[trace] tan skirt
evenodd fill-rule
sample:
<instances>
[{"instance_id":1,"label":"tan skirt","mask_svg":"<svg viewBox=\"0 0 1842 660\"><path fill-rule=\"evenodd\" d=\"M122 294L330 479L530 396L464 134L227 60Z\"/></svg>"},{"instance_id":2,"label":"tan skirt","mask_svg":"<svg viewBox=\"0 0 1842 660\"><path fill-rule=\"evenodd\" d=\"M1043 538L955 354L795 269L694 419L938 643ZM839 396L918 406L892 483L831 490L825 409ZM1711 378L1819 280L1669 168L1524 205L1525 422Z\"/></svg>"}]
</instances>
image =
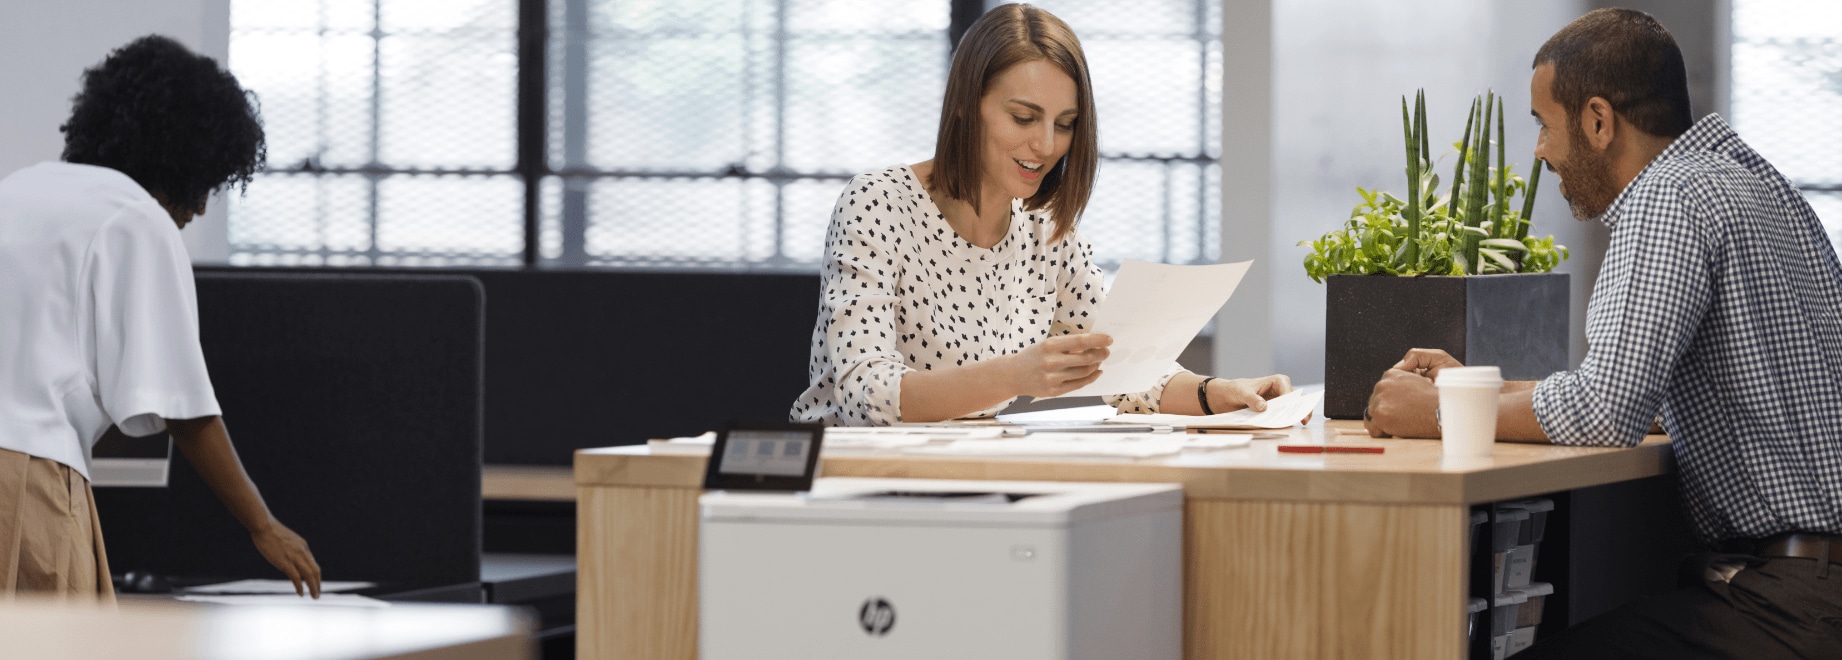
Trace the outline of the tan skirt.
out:
<instances>
[{"instance_id":1,"label":"tan skirt","mask_svg":"<svg viewBox=\"0 0 1842 660\"><path fill-rule=\"evenodd\" d=\"M27 592L114 601L115 596L90 483L82 474L58 462L0 448L0 599L11 599L13 594Z\"/></svg>"}]
</instances>

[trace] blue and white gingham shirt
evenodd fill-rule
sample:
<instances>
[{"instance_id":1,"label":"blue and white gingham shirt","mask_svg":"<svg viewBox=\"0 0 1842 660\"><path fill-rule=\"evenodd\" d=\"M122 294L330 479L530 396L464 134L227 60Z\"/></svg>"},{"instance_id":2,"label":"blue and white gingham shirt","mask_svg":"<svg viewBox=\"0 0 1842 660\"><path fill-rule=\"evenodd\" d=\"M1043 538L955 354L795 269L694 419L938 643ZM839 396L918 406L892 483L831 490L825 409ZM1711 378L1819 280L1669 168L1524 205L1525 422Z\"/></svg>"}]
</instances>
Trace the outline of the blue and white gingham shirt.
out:
<instances>
[{"instance_id":1,"label":"blue and white gingham shirt","mask_svg":"<svg viewBox=\"0 0 1842 660\"><path fill-rule=\"evenodd\" d=\"M1706 541L1763 537L1790 531L1842 533L1842 266L1815 213L1797 190L1715 115L1699 121L1658 156L1610 205L1599 220L1611 229L1611 242L1587 311L1588 355L1578 370L1548 376L1533 392L1534 413L1543 429L1556 445L1629 446L1639 443L1659 411L1677 459L1685 502L1698 533Z\"/></svg>"}]
</instances>

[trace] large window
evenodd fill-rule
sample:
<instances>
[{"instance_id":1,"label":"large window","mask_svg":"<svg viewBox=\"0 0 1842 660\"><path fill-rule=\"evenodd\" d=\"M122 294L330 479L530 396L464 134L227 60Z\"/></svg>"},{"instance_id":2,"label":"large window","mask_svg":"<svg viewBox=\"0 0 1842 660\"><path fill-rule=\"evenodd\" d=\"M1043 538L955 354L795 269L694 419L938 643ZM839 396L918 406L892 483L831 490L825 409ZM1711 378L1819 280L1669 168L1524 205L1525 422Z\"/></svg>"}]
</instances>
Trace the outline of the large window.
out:
<instances>
[{"instance_id":1,"label":"large window","mask_svg":"<svg viewBox=\"0 0 1842 660\"><path fill-rule=\"evenodd\" d=\"M1831 243L1842 247L1842 4L1828 0L1733 0L1731 93L1732 123L1744 139L1802 190L1830 233Z\"/></svg>"},{"instance_id":2,"label":"large window","mask_svg":"<svg viewBox=\"0 0 1842 660\"><path fill-rule=\"evenodd\" d=\"M675 0L667 3L608 0L551 0L550 165L559 175L546 182L543 259L566 265L585 264L811 266L822 253L825 224L844 181L857 173L929 157L949 60L949 8L946 2L865 3L852 0Z\"/></svg>"},{"instance_id":3,"label":"large window","mask_svg":"<svg viewBox=\"0 0 1842 660\"><path fill-rule=\"evenodd\" d=\"M1221 79L1221 0L1166 0L1131 2L1104 0L1039 0L1032 2L1066 21L1082 41L1095 91L1103 157L1093 197L1081 223L1081 232L1095 244L1097 258L1110 268L1126 258L1173 263L1214 263L1219 253Z\"/></svg>"},{"instance_id":4,"label":"large window","mask_svg":"<svg viewBox=\"0 0 1842 660\"><path fill-rule=\"evenodd\" d=\"M236 0L232 6L231 66L242 82L259 95L269 142L269 173L259 177L243 198L233 198L228 231L233 264L405 265L518 264L522 250L524 188L515 172L517 135L515 117L517 5L515 0Z\"/></svg>"},{"instance_id":5,"label":"large window","mask_svg":"<svg viewBox=\"0 0 1842 660\"><path fill-rule=\"evenodd\" d=\"M236 264L664 266L811 268L818 264L830 210L844 181L854 174L930 157L951 51L950 37L978 15L978 0L871 2L841 0L233 0L231 68L260 96L270 137L270 168L230 210L231 260ZM1038 3L1068 21L1084 41L1095 82L1104 161L1082 228L1108 264L1132 258L1184 263L1213 261L1217 251L1220 67L1219 0L1167 0L1139 3L1054 0Z\"/></svg>"}]
</instances>

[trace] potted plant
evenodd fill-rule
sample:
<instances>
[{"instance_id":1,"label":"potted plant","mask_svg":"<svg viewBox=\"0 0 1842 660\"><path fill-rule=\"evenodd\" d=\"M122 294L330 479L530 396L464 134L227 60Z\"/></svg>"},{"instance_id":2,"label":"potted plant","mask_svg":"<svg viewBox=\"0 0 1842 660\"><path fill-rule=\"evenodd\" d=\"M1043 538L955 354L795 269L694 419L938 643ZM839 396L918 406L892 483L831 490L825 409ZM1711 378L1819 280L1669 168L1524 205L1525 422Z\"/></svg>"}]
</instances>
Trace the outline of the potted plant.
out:
<instances>
[{"instance_id":1,"label":"potted plant","mask_svg":"<svg viewBox=\"0 0 1842 660\"><path fill-rule=\"evenodd\" d=\"M1473 100L1464 136L1457 144L1451 183L1443 197L1430 153L1424 94L1419 92L1410 111L1406 97L1402 101L1407 187L1405 200L1387 192L1356 189L1362 198L1342 227L1299 245L1311 248L1303 263L1312 280L1327 283L1325 415L1335 418L1360 418L1373 384L1412 347L1439 348L1465 363L1500 366L1506 379L1535 379L1566 368L1568 358L1569 288L1567 275L1549 272L1568 256L1568 250L1548 237L1529 236L1540 162L1526 181L1505 160L1502 100L1489 93ZM1521 193L1521 210L1512 210L1511 199ZM1489 165L1494 145L1497 164Z\"/></svg>"}]
</instances>

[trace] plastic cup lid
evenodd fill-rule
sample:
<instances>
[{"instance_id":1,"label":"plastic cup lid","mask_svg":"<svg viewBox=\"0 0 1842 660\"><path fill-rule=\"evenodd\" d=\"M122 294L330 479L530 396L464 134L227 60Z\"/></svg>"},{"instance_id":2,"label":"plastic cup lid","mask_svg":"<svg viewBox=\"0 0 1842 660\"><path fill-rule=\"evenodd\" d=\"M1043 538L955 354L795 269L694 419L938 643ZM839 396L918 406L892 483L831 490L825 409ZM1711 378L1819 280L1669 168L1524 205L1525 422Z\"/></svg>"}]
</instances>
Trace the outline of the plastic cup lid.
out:
<instances>
[{"instance_id":1,"label":"plastic cup lid","mask_svg":"<svg viewBox=\"0 0 1842 660\"><path fill-rule=\"evenodd\" d=\"M1476 367L1453 367L1440 369L1437 376L1436 385L1441 386L1456 386L1460 387L1473 386L1501 386L1503 381L1499 367L1493 366L1478 366Z\"/></svg>"},{"instance_id":2,"label":"plastic cup lid","mask_svg":"<svg viewBox=\"0 0 1842 660\"><path fill-rule=\"evenodd\" d=\"M1490 603L1486 599L1479 597L1474 597L1469 599L1468 606L1468 612L1474 613L1483 611L1488 608Z\"/></svg>"},{"instance_id":3,"label":"plastic cup lid","mask_svg":"<svg viewBox=\"0 0 1842 660\"><path fill-rule=\"evenodd\" d=\"M1473 511L1471 515L1471 524L1479 524L1487 522L1489 517L1487 512L1479 510L1481 511Z\"/></svg>"},{"instance_id":4,"label":"plastic cup lid","mask_svg":"<svg viewBox=\"0 0 1842 660\"><path fill-rule=\"evenodd\" d=\"M1494 595L1494 604L1498 607L1506 607L1512 605L1519 605L1527 602L1528 596L1522 592L1512 590Z\"/></svg>"}]
</instances>

